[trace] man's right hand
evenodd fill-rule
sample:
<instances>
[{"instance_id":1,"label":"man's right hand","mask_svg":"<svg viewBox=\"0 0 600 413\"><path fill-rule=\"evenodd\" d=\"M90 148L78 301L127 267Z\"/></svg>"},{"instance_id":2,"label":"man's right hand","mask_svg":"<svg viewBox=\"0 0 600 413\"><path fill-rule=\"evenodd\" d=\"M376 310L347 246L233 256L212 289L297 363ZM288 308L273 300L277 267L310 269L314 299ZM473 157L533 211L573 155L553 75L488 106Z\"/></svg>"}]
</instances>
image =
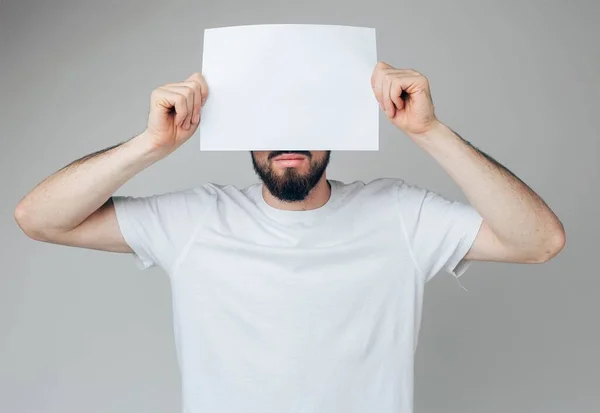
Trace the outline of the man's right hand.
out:
<instances>
[{"instance_id":1,"label":"man's right hand","mask_svg":"<svg viewBox=\"0 0 600 413\"><path fill-rule=\"evenodd\" d=\"M147 140L153 149L162 156L166 156L187 141L196 131L200 121L201 113L201 108L205 103L208 96L208 86L201 73L195 73L183 82L166 84L154 90L151 95L149 116L146 130L142 134L144 140Z\"/></svg>"}]
</instances>

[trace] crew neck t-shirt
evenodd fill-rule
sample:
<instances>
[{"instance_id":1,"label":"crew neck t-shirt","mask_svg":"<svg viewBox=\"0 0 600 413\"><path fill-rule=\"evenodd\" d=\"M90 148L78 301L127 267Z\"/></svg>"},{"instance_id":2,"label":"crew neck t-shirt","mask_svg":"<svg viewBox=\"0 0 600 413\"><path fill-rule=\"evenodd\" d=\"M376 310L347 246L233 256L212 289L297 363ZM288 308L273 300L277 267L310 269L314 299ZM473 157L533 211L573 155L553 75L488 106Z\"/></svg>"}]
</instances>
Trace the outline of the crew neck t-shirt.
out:
<instances>
[{"instance_id":1,"label":"crew neck t-shirt","mask_svg":"<svg viewBox=\"0 0 600 413\"><path fill-rule=\"evenodd\" d=\"M184 413L413 413L414 354L417 347L425 283L442 271L460 277L470 264L465 258L480 228L483 219L470 204L451 201L431 191L407 184L402 179L382 178L366 183L329 180L332 195L321 208L301 211L281 210L268 205L262 196L262 182L240 189L234 186L209 183L196 188L145 197L113 196L113 200L122 236L131 247L140 268L162 267L170 278L172 294L175 341L182 381L182 404Z\"/></svg>"}]
</instances>

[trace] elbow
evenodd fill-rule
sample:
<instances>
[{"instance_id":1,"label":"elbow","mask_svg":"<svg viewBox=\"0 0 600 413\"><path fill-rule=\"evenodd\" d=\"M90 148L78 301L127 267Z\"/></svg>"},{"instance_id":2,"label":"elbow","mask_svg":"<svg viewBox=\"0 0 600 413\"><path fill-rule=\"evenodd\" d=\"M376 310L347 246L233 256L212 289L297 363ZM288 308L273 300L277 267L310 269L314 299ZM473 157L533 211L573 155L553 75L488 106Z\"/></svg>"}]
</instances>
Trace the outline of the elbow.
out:
<instances>
[{"instance_id":1,"label":"elbow","mask_svg":"<svg viewBox=\"0 0 600 413\"><path fill-rule=\"evenodd\" d=\"M543 245L535 259L535 263L544 263L549 261L558 255L564 248L566 244L566 234L564 229L562 225L558 225L560 226L552 232L547 238L547 241Z\"/></svg>"},{"instance_id":2,"label":"elbow","mask_svg":"<svg viewBox=\"0 0 600 413\"><path fill-rule=\"evenodd\" d=\"M26 210L22 203L19 203L15 209L14 212L14 218L16 222L19 227L23 232L27 233L26 229L26 225L25 223L27 219L27 215L28 215Z\"/></svg>"},{"instance_id":3,"label":"elbow","mask_svg":"<svg viewBox=\"0 0 600 413\"><path fill-rule=\"evenodd\" d=\"M15 209L14 214L14 218L17 224L24 234L30 238L37 241L44 241L45 239L42 232L33 225L30 218L31 215L25 206L20 202Z\"/></svg>"}]
</instances>

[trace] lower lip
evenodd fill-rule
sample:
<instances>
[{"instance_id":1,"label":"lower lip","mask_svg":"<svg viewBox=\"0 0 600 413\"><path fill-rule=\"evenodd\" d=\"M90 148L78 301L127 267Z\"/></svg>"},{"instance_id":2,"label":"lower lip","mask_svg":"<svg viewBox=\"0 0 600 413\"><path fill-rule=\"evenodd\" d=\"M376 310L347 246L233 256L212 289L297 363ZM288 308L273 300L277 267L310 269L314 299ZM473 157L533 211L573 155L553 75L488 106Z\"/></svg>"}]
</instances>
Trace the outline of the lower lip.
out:
<instances>
[{"instance_id":1,"label":"lower lip","mask_svg":"<svg viewBox=\"0 0 600 413\"><path fill-rule=\"evenodd\" d=\"M302 165L304 161L304 159L284 159L280 160L276 160L275 163L283 167L293 167Z\"/></svg>"}]
</instances>

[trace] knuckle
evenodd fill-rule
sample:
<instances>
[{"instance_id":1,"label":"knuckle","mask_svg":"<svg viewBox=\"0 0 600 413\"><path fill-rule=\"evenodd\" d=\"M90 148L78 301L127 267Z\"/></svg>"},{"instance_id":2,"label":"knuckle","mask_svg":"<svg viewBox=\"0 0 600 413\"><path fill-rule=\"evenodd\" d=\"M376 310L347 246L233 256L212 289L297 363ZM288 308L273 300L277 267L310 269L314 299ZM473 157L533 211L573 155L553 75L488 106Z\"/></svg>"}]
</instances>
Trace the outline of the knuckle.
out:
<instances>
[{"instance_id":1,"label":"knuckle","mask_svg":"<svg viewBox=\"0 0 600 413\"><path fill-rule=\"evenodd\" d=\"M202 82L203 78L202 74L199 72L194 72L188 79L197 82Z\"/></svg>"},{"instance_id":2,"label":"knuckle","mask_svg":"<svg viewBox=\"0 0 600 413\"><path fill-rule=\"evenodd\" d=\"M202 91L202 84L197 80L191 79L193 80L188 81L187 84L192 90L193 93L201 93Z\"/></svg>"}]
</instances>

